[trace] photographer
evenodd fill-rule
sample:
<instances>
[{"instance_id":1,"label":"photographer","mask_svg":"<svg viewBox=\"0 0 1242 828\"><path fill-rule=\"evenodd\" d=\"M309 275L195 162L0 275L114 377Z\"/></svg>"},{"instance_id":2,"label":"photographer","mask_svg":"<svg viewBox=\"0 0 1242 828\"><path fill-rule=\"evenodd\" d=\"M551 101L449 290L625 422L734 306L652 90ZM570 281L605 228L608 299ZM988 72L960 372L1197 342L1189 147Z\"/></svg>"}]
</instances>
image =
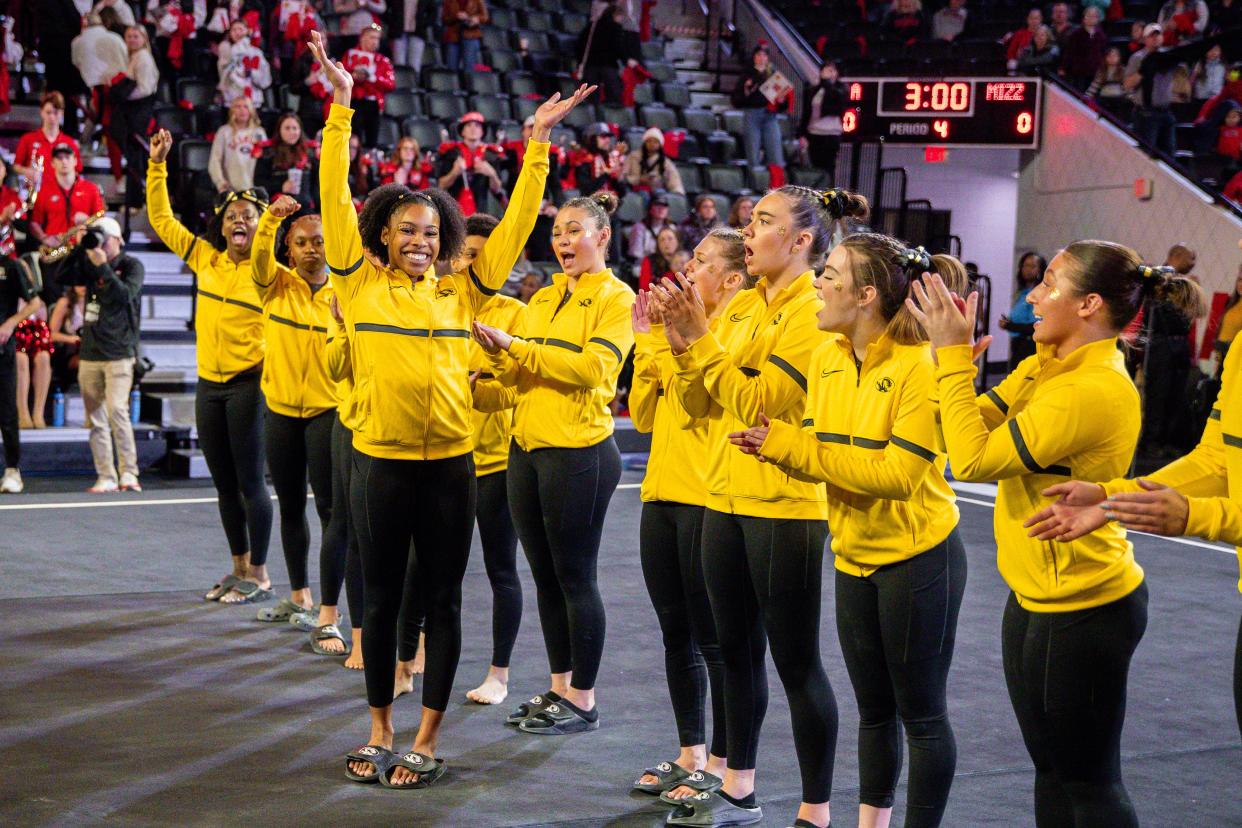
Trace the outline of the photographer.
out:
<instances>
[{"instance_id":1,"label":"photographer","mask_svg":"<svg viewBox=\"0 0 1242 828\"><path fill-rule=\"evenodd\" d=\"M114 218L104 217L92 223L65 266L67 283L84 286L85 300L78 379L90 428L89 442L98 478L90 492L101 493L123 490L140 491L136 451L129 409L129 402L139 341L139 298L144 279L144 267L139 260L122 252L121 228ZM113 460L113 441L116 445L117 464Z\"/></svg>"}]
</instances>

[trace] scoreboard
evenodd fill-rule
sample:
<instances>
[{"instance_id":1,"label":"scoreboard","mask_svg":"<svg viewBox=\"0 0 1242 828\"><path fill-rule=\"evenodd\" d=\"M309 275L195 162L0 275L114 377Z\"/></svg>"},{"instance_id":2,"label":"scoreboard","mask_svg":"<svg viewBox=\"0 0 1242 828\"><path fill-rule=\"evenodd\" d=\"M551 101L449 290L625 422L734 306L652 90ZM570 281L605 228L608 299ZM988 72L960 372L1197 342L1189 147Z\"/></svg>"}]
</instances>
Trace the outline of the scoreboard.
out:
<instances>
[{"instance_id":1,"label":"scoreboard","mask_svg":"<svg viewBox=\"0 0 1242 828\"><path fill-rule=\"evenodd\" d=\"M843 78L847 93L847 108L842 117L843 141L880 141L903 144L928 144L951 147L1038 148L1041 122L1042 85L1038 78L867 78Z\"/></svg>"}]
</instances>

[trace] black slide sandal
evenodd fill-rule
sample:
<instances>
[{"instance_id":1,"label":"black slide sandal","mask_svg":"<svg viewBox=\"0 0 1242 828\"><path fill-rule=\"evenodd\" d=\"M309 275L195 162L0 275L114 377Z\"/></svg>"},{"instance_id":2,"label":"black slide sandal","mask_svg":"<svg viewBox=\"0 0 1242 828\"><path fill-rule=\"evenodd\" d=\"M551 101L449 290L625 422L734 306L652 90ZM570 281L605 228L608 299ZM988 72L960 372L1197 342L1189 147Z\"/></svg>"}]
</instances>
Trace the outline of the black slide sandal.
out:
<instances>
[{"instance_id":1,"label":"black slide sandal","mask_svg":"<svg viewBox=\"0 0 1242 828\"><path fill-rule=\"evenodd\" d=\"M358 748L346 755L346 767L345 774L348 780L364 784L369 784L379 782L384 774L399 758L393 752L380 746L372 745L367 745ZM376 768L376 773L363 776L355 774L349 767L349 763L359 761L368 763Z\"/></svg>"},{"instance_id":2,"label":"black slide sandal","mask_svg":"<svg viewBox=\"0 0 1242 828\"><path fill-rule=\"evenodd\" d=\"M690 771L673 762L661 762L653 768L644 769L639 779L648 774L657 778L656 783L642 783L636 779L631 790L653 795L658 795L675 787L691 775Z\"/></svg>"},{"instance_id":3,"label":"black slide sandal","mask_svg":"<svg viewBox=\"0 0 1242 828\"><path fill-rule=\"evenodd\" d=\"M399 790L421 789L429 787L442 777L446 771L447 765L442 760L430 757L420 753L412 751L396 759L381 775L380 781L382 786L390 789ZM419 775L416 782L399 785L392 783L391 779L394 772L399 766Z\"/></svg>"}]
</instances>

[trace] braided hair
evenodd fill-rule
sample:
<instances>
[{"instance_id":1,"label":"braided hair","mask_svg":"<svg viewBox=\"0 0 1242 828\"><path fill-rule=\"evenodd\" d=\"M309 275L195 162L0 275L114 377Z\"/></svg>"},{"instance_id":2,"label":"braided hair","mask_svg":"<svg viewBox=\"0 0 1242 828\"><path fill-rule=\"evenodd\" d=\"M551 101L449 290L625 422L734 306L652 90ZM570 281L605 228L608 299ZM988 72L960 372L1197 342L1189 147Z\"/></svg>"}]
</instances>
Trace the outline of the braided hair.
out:
<instances>
[{"instance_id":1,"label":"braided hair","mask_svg":"<svg viewBox=\"0 0 1242 828\"><path fill-rule=\"evenodd\" d=\"M832 228L835 223L844 218L855 218L865 222L869 217L871 207L864 196L847 190L835 188L823 191L799 185L787 185L773 191L785 197L790 202L792 227L795 232L810 231L812 239L808 252L808 264L817 273L821 271L832 244Z\"/></svg>"},{"instance_id":2,"label":"braided hair","mask_svg":"<svg viewBox=\"0 0 1242 828\"><path fill-rule=\"evenodd\" d=\"M905 305L913 281L921 277L922 273L940 269L923 247L911 248L899 240L883 234L867 232L848 235L839 245L847 252L855 293L868 286L876 289L879 313L887 323L886 334L898 344L911 345L926 341L927 337L921 326ZM947 272L952 269L948 262L941 262ZM960 280L953 278L951 284Z\"/></svg>"}]
</instances>

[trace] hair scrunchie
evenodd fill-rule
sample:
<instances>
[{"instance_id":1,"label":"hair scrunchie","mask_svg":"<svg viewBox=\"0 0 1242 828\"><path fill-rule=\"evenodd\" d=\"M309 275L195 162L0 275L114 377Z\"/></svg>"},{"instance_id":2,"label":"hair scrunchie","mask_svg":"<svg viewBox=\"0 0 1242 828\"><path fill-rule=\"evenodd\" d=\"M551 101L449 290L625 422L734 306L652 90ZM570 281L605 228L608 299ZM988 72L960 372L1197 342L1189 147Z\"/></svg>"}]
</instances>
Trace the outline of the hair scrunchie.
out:
<instances>
[{"instance_id":1,"label":"hair scrunchie","mask_svg":"<svg viewBox=\"0 0 1242 828\"><path fill-rule=\"evenodd\" d=\"M838 220L844 216L847 206L847 197L845 191L834 188L823 191L817 193L820 203L834 220Z\"/></svg>"},{"instance_id":2,"label":"hair scrunchie","mask_svg":"<svg viewBox=\"0 0 1242 828\"><path fill-rule=\"evenodd\" d=\"M1151 279L1156 280L1163 281L1176 275L1176 269L1170 266L1152 266L1144 264L1140 264L1136 269L1136 273L1139 278L1145 280Z\"/></svg>"},{"instance_id":3,"label":"hair scrunchie","mask_svg":"<svg viewBox=\"0 0 1242 828\"><path fill-rule=\"evenodd\" d=\"M915 276L932 269L931 257L923 247L919 246L915 248L906 248L899 257L899 263L906 272Z\"/></svg>"}]
</instances>

